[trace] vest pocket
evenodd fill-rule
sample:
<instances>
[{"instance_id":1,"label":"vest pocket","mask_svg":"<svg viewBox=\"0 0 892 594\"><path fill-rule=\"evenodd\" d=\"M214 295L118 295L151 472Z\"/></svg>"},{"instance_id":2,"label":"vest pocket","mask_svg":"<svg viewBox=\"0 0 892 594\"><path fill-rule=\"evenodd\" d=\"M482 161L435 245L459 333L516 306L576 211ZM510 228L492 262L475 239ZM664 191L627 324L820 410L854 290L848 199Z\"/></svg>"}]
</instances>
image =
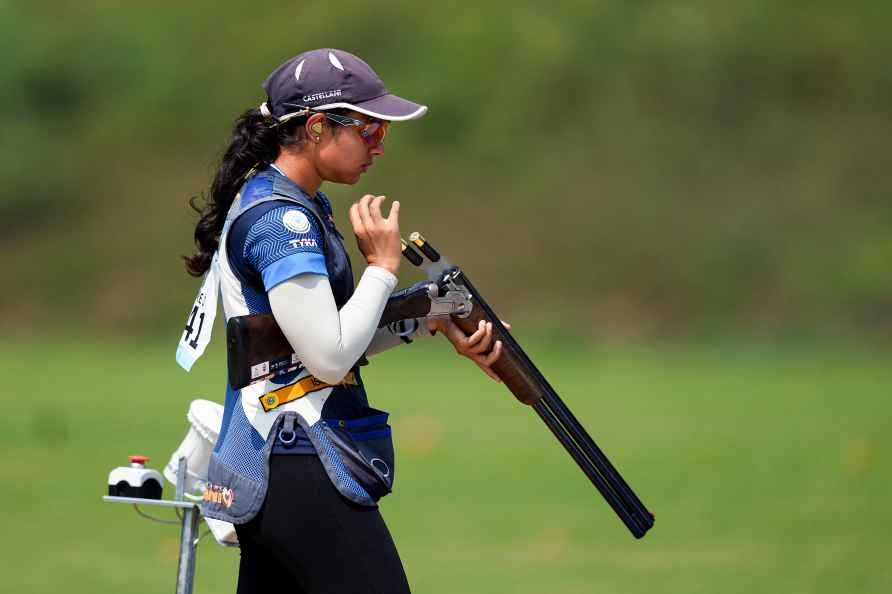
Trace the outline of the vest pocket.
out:
<instances>
[{"instance_id":1,"label":"vest pocket","mask_svg":"<svg viewBox=\"0 0 892 594\"><path fill-rule=\"evenodd\" d=\"M394 480L395 460L391 428L387 423L388 413L368 407L367 414L359 418L343 420L335 419L324 419L328 435L350 473L375 501L391 492Z\"/></svg>"}]
</instances>

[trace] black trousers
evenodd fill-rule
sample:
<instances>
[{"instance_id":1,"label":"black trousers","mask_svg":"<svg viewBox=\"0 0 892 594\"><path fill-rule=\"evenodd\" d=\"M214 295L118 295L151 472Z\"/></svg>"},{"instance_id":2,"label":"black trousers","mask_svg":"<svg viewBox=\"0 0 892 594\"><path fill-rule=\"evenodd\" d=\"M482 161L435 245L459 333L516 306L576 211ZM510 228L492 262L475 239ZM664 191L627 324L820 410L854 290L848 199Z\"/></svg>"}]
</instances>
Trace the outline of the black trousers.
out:
<instances>
[{"instance_id":1,"label":"black trousers","mask_svg":"<svg viewBox=\"0 0 892 594\"><path fill-rule=\"evenodd\" d=\"M410 590L402 564L390 534L378 510L355 504L340 495L330 481L318 458L313 455L273 455L270 459L270 483L265 503L258 515L248 523L236 526L241 552L237 594L269 593L332 594L408 594Z\"/></svg>"}]
</instances>

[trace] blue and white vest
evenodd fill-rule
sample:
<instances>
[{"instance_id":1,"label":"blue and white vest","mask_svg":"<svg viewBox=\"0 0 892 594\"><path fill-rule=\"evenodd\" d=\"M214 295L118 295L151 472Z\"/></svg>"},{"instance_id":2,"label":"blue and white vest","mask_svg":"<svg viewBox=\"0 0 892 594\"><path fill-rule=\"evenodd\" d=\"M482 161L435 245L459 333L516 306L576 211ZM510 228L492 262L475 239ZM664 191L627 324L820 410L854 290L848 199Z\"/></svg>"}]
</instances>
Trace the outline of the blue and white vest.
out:
<instances>
[{"instance_id":1,"label":"blue and white vest","mask_svg":"<svg viewBox=\"0 0 892 594\"><path fill-rule=\"evenodd\" d=\"M375 501L350 473L332 443L330 429L326 426L336 418L342 427L352 419L368 417L370 409L357 363L352 369L357 385L339 385L314 392L267 412L259 402L262 395L294 383L311 374L305 370L235 390L227 383L222 429L210 460L208 476L208 488L201 512L208 517L239 524L249 521L261 508L266 496L270 452L284 423L292 431L298 424L322 461L333 483L344 496L359 504L374 506ZM338 309L349 300L354 290L353 271L340 234L332 223L330 203L320 191L314 200L274 167L268 167L247 180L230 208L221 235L217 259L221 299L226 320L234 316L272 312L262 280L255 272L232 264L237 259L227 251L231 248L229 238L234 222L248 213L257 214L256 209L270 209L283 205L293 204L310 213L316 223L312 228L321 230L321 237L304 241L321 241L325 267Z\"/></svg>"}]
</instances>

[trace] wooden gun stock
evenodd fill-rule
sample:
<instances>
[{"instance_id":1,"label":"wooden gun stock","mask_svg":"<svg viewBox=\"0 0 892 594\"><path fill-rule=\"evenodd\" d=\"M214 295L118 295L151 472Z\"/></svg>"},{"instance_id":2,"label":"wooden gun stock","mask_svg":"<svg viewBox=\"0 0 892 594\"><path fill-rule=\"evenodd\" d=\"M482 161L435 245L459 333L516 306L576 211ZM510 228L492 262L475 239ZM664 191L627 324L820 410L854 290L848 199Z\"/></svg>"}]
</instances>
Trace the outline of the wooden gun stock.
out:
<instances>
[{"instance_id":1,"label":"wooden gun stock","mask_svg":"<svg viewBox=\"0 0 892 594\"><path fill-rule=\"evenodd\" d=\"M271 313L232 317L227 323L227 358L230 385L235 389L240 389L252 383L269 379L299 370L301 366L290 344ZM429 314L431 309L431 300L428 294L430 283L422 281L391 295L378 324L379 328L401 320L423 317ZM359 360L360 365L366 364L364 357Z\"/></svg>"}]
</instances>

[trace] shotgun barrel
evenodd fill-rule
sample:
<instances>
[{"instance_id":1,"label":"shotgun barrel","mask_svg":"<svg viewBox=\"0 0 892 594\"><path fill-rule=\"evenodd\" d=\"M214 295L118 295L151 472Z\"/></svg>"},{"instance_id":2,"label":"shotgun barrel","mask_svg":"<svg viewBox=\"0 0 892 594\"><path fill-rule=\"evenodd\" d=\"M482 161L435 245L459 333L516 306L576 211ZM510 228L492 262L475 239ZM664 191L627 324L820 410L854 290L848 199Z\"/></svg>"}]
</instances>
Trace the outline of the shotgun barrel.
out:
<instances>
[{"instance_id":1,"label":"shotgun barrel","mask_svg":"<svg viewBox=\"0 0 892 594\"><path fill-rule=\"evenodd\" d=\"M461 269L453 267L441 273L437 284L453 290L465 291L472 305L471 313L460 316L452 315L453 322L467 334L474 333L481 319L492 323L494 339L502 341L502 354L491 368L519 401L531 406L634 536L641 539L654 523L654 516L644 505L522 348L502 323L500 319ZM412 233L409 241L434 263L441 261L440 253L420 233ZM429 271L437 272L440 267L430 267Z\"/></svg>"}]
</instances>

